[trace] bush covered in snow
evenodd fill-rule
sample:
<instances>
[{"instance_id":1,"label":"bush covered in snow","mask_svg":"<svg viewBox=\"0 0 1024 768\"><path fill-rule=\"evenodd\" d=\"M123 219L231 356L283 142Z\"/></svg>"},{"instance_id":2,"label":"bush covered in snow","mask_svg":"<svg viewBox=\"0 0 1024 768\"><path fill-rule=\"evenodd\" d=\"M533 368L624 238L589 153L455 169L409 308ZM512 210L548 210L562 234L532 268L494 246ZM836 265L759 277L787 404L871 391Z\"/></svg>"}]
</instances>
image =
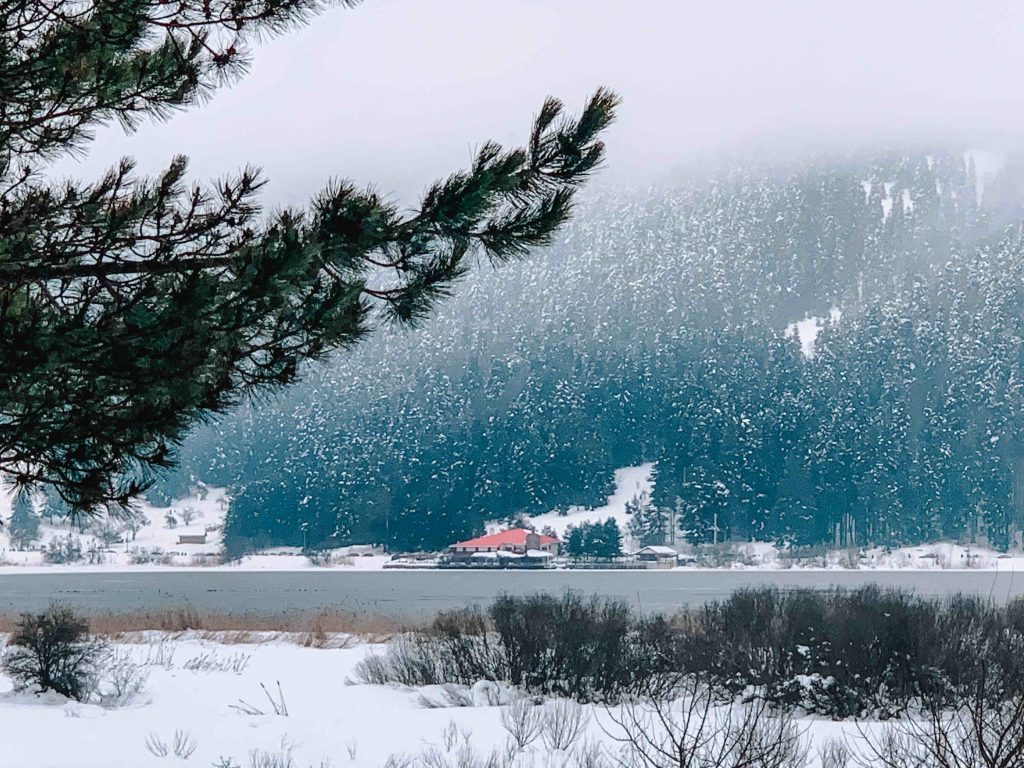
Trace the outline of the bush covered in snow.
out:
<instances>
[{"instance_id":1,"label":"bush covered in snow","mask_svg":"<svg viewBox=\"0 0 1024 768\"><path fill-rule=\"evenodd\" d=\"M899 591L868 587L849 592L763 588L737 591L728 600L705 607L691 621L681 661L691 671L708 671L728 695L751 694L785 709L797 708L838 719L873 714L883 717L899 716L914 705L943 708L955 704L975 688L982 674L997 675L1005 682L1007 692L1024 690L1024 672L1017 661L1024 650L1024 602L1014 602L1000 609L976 597L957 596L944 605Z\"/></svg>"},{"instance_id":2,"label":"bush covered in snow","mask_svg":"<svg viewBox=\"0 0 1024 768\"><path fill-rule=\"evenodd\" d=\"M625 605L616 601L542 595L499 598L486 613L476 608L441 615L429 630L395 637L385 653L369 656L359 665L356 676L364 682L468 687L483 680L505 682L524 692L558 696L581 701L617 701L646 690L655 682L676 674L701 674L723 702L739 697L761 700L783 711L799 710L837 719L868 716L897 717L911 710L953 707L976 688L983 675L998 677L1002 697L1024 692L1024 601L998 608L976 597L956 597L943 605L902 592L866 587L852 592L762 589L740 590L728 599L676 617L638 617ZM468 698L450 687L439 697L424 697L434 707Z\"/></svg>"},{"instance_id":3,"label":"bush covered in snow","mask_svg":"<svg viewBox=\"0 0 1024 768\"><path fill-rule=\"evenodd\" d=\"M43 550L43 558L45 562L53 564L77 563L83 559L83 552L80 539L69 534L62 538L54 538Z\"/></svg>"}]
</instances>

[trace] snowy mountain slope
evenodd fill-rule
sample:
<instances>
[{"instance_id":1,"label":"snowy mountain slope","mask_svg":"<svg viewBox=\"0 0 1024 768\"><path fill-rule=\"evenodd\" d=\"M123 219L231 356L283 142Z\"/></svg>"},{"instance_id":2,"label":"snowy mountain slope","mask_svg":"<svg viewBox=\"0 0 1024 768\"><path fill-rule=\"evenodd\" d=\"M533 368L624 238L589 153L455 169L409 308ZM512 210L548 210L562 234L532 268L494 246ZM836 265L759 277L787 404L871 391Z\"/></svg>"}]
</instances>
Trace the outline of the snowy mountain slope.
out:
<instances>
[{"instance_id":1,"label":"snowy mountain slope","mask_svg":"<svg viewBox=\"0 0 1024 768\"><path fill-rule=\"evenodd\" d=\"M653 495L654 487L652 476L654 463L645 463L637 466L625 467L615 470L614 475L615 489L604 505L591 508L576 506L570 506L564 515L555 511L532 517L531 521L538 530L550 526L556 533L560 539L564 539L566 529L571 525L578 525L584 522L600 522L611 518L615 520L624 536L628 536L628 527L630 516L626 511L626 503L645 496L649 499ZM495 522L488 525L489 530L501 529Z\"/></svg>"}]
</instances>

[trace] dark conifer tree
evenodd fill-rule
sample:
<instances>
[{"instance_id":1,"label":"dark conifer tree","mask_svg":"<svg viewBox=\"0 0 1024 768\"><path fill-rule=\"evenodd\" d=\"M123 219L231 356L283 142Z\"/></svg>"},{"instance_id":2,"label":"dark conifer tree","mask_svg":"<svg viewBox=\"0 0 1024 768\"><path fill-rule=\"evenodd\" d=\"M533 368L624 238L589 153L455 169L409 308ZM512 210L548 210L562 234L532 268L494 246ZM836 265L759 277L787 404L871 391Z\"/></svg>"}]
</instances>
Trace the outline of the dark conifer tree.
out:
<instances>
[{"instance_id":1,"label":"dark conifer tree","mask_svg":"<svg viewBox=\"0 0 1024 768\"><path fill-rule=\"evenodd\" d=\"M14 496L8 530L13 544L20 549L25 549L39 537L40 518L34 509L30 495L28 491L23 490Z\"/></svg>"},{"instance_id":2,"label":"dark conifer tree","mask_svg":"<svg viewBox=\"0 0 1024 768\"><path fill-rule=\"evenodd\" d=\"M599 89L576 119L567 118L558 100L545 101L523 148L509 150L484 142L470 168L429 186L417 210L408 215L377 195L343 182L328 183L307 208L265 215L257 202L263 179L254 167L216 183L189 185L185 157L176 158L158 179L141 179L127 159L95 183L54 183L41 174L47 162L86 145L97 126L116 120L128 127L198 104L220 85L243 74L253 41L309 20L321 7L319 0L55 0L0 1L0 472L22 486L44 483L55 487L74 512L126 505L146 487L152 472L173 464L173 447L198 420L236 405L248 392L295 382L302 363L350 346L383 320L415 325L466 274L476 253L500 264L547 243L570 214L574 193L604 157L600 134L613 118L616 96Z\"/></svg>"}]
</instances>

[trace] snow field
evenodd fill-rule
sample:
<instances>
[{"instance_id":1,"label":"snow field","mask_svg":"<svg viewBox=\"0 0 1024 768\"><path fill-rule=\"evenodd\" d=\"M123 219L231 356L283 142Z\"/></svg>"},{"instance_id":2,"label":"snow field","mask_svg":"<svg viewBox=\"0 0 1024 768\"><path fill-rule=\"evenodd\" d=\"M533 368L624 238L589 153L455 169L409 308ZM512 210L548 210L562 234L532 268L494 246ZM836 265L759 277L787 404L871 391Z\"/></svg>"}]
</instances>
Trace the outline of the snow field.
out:
<instances>
[{"instance_id":1,"label":"snow field","mask_svg":"<svg viewBox=\"0 0 1024 768\"><path fill-rule=\"evenodd\" d=\"M379 768L404 765L404 761L430 751L447 756L449 765L455 765L459 750L472 749L484 759L493 749L503 750L510 735L502 723L502 707L487 702L509 699L507 689L488 696L479 684L469 693L475 706L439 708L424 707L424 699L444 700L438 685L421 689L348 683L360 658L383 649L370 644L328 649L303 647L279 636L261 644L226 644L184 635L174 637L147 632L135 642L117 644L116 651L129 653L148 675L144 690L131 705L112 709L69 701L61 697L14 693L10 680L0 674L0 720L5 726L0 743L0 765L9 768L153 768L235 765L250 768L254 753L292 756L294 767ZM598 744L613 750L608 712L599 706L589 706L585 731L568 751L547 749L540 737L515 754L515 768L559 768L572 764L573 752ZM816 746L832 737L857 734L857 725L804 718L796 722L812 744L810 768L817 768ZM179 742L195 750L186 759L174 754L176 733ZM168 755L160 756L147 749L147 740L153 746L166 745Z\"/></svg>"}]
</instances>

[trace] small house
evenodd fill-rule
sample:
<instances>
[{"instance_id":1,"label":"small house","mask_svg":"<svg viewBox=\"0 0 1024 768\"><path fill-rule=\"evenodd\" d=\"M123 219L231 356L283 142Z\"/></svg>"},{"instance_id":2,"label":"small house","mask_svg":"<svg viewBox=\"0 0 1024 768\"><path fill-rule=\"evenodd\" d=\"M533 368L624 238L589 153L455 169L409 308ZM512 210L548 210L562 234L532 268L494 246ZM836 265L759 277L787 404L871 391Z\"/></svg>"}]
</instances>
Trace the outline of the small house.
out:
<instances>
[{"instance_id":1,"label":"small house","mask_svg":"<svg viewBox=\"0 0 1024 768\"><path fill-rule=\"evenodd\" d=\"M450 545L446 553L448 560L467 564L518 565L537 567L549 563L557 555L558 542L556 538L537 533L528 529L511 529L456 543Z\"/></svg>"},{"instance_id":2,"label":"small house","mask_svg":"<svg viewBox=\"0 0 1024 768\"><path fill-rule=\"evenodd\" d=\"M678 554L676 550L669 546L657 545L650 545L642 548L636 554L636 560L644 564L645 568L674 568L678 563Z\"/></svg>"},{"instance_id":3,"label":"small house","mask_svg":"<svg viewBox=\"0 0 1024 768\"><path fill-rule=\"evenodd\" d=\"M204 530L190 530L178 534L178 545L189 544L207 544L207 532Z\"/></svg>"}]
</instances>

